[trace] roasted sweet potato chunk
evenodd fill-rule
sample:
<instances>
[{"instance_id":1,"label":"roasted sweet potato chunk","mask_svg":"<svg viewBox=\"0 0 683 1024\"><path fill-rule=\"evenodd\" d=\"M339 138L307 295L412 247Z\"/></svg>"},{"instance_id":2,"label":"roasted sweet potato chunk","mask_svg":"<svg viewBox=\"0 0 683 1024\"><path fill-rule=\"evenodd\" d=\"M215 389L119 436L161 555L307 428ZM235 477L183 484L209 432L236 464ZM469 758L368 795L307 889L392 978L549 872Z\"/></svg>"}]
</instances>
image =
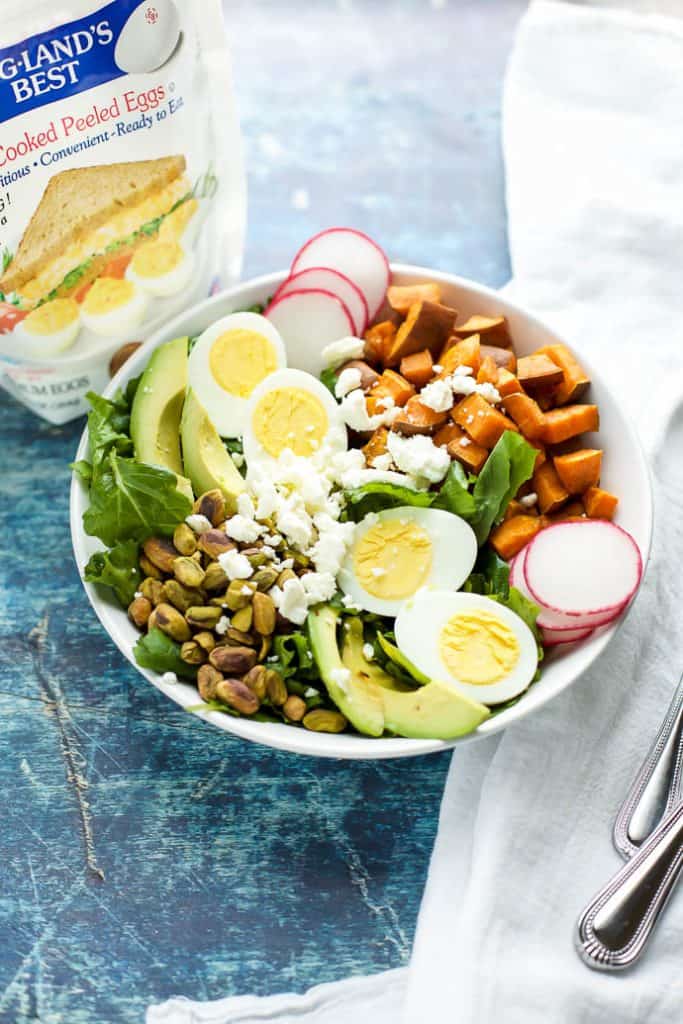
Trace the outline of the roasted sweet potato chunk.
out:
<instances>
[{"instance_id":1,"label":"roasted sweet potato chunk","mask_svg":"<svg viewBox=\"0 0 683 1024\"><path fill-rule=\"evenodd\" d=\"M531 440L536 440L542 437L545 424L545 416L534 399L524 393L513 393L503 399L503 407L519 428L520 432L527 438Z\"/></svg>"},{"instance_id":2,"label":"roasted sweet potato chunk","mask_svg":"<svg viewBox=\"0 0 683 1024\"><path fill-rule=\"evenodd\" d=\"M557 444L567 440L587 431L596 431L599 426L599 417L597 405L578 404L550 410L545 413L546 422L543 433L543 440L549 444Z\"/></svg>"},{"instance_id":3,"label":"roasted sweet potato chunk","mask_svg":"<svg viewBox=\"0 0 683 1024\"><path fill-rule=\"evenodd\" d=\"M434 444L438 446L447 446L450 441L466 435L453 421L447 421L435 434L433 438Z\"/></svg>"},{"instance_id":4,"label":"roasted sweet potato chunk","mask_svg":"<svg viewBox=\"0 0 683 1024\"><path fill-rule=\"evenodd\" d=\"M467 397L452 410L452 417L459 426L478 444L489 449L495 445L505 431L509 429L517 431L515 424L492 406L480 395L475 393Z\"/></svg>"},{"instance_id":5,"label":"roasted sweet potato chunk","mask_svg":"<svg viewBox=\"0 0 683 1024\"><path fill-rule=\"evenodd\" d=\"M426 282L415 285L399 286L390 286L387 291L387 299L390 306L396 311L402 314L407 314L411 305L417 302L427 300L433 303L441 304L441 286L436 282Z\"/></svg>"},{"instance_id":6,"label":"roasted sweet potato chunk","mask_svg":"<svg viewBox=\"0 0 683 1024\"><path fill-rule=\"evenodd\" d=\"M589 488L597 485L600 478L602 454L602 450L590 449L580 449L580 450L562 455L555 455L553 461L558 475L564 486L570 494L579 495Z\"/></svg>"},{"instance_id":7,"label":"roasted sweet potato chunk","mask_svg":"<svg viewBox=\"0 0 683 1024\"><path fill-rule=\"evenodd\" d=\"M425 349L420 352L414 353L402 359L400 365L400 373L412 384L417 388L421 388L431 380L433 375L433 361L432 356L428 349Z\"/></svg>"},{"instance_id":8,"label":"roasted sweet potato chunk","mask_svg":"<svg viewBox=\"0 0 683 1024\"><path fill-rule=\"evenodd\" d=\"M477 383L489 383L496 386L498 378L498 368L494 359L490 356L485 356L482 360L477 376Z\"/></svg>"},{"instance_id":9,"label":"roasted sweet potato chunk","mask_svg":"<svg viewBox=\"0 0 683 1024\"><path fill-rule=\"evenodd\" d=\"M418 396L413 396L407 403L392 424L394 430L406 435L424 434L429 435L433 434L448 421L448 412L437 412L421 402Z\"/></svg>"},{"instance_id":10,"label":"roasted sweet potato chunk","mask_svg":"<svg viewBox=\"0 0 683 1024\"><path fill-rule=\"evenodd\" d=\"M504 521L492 531L489 539L492 546L498 555L502 558L509 561L530 542L543 525L542 517L525 514L519 514Z\"/></svg>"},{"instance_id":11,"label":"roasted sweet potato chunk","mask_svg":"<svg viewBox=\"0 0 683 1024\"><path fill-rule=\"evenodd\" d=\"M438 377L444 377L451 374L460 366L469 366L476 376L481 364L480 343L478 335L474 335L464 340L457 342L442 352L439 358L439 364L442 368Z\"/></svg>"},{"instance_id":12,"label":"roasted sweet potato chunk","mask_svg":"<svg viewBox=\"0 0 683 1024\"><path fill-rule=\"evenodd\" d=\"M397 331L396 325L388 319L374 325L366 330L364 337L366 342L365 355L371 362L385 366L386 356L395 338Z\"/></svg>"},{"instance_id":13,"label":"roasted sweet potato chunk","mask_svg":"<svg viewBox=\"0 0 683 1024\"><path fill-rule=\"evenodd\" d=\"M392 370L388 369L382 373L377 383L368 394L367 401L368 410L371 415L382 410L381 399L391 398L396 406L404 406L415 394L415 390L412 385L399 374Z\"/></svg>"},{"instance_id":14,"label":"roasted sweet potato chunk","mask_svg":"<svg viewBox=\"0 0 683 1024\"><path fill-rule=\"evenodd\" d=\"M589 378L570 350L564 344L555 344L542 347L537 350L537 355L545 355L563 370L563 380L558 386L554 396L555 405L563 405L572 402L576 402L585 392L591 383Z\"/></svg>"},{"instance_id":15,"label":"roasted sweet potato chunk","mask_svg":"<svg viewBox=\"0 0 683 1024\"><path fill-rule=\"evenodd\" d=\"M363 360L351 360L338 368L336 372L337 378L344 369L356 369L360 372L361 378L361 387L365 392L372 388L380 379L379 375L368 363Z\"/></svg>"},{"instance_id":16,"label":"roasted sweet potato chunk","mask_svg":"<svg viewBox=\"0 0 683 1024\"><path fill-rule=\"evenodd\" d=\"M563 379L563 370L546 355L537 353L529 356L520 357L517 361L517 376L524 389L528 391L548 391L561 383Z\"/></svg>"},{"instance_id":17,"label":"roasted sweet potato chunk","mask_svg":"<svg viewBox=\"0 0 683 1024\"><path fill-rule=\"evenodd\" d=\"M560 509L566 502L569 496L554 468L552 462L547 461L535 469L532 479L532 486L537 495L539 507L542 513L553 513Z\"/></svg>"},{"instance_id":18,"label":"roasted sweet potato chunk","mask_svg":"<svg viewBox=\"0 0 683 1024\"><path fill-rule=\"evenodd\" d=\"M374 432L368 441L361 449L365 455L366 463L371 467L375 458L387 453L387 441L389 432L387 427L378 427Z\"/></svg>"},{"instance_id":19,"label":"roasted sweet potato chunk","mask_svg":"<svg viewBox=\"0 0 683 1024\"><path fill-rule=\"evenodd\" d=\"M468 320L454 328L454 333L462 339L477 332L485 344L502 348L510 348L512 344L505 317L490 317L479 315L472 315Z\"/></svg>"},{"instance_id":20,"label":"roasted sweet potato chunk","mask_svg":"<svg viewBox=\"0 0 683 1024\"><path fill-rule=\"evenodd\" d=\"M457 311L446 306L426 300L413 303L410 307L405 320L399 327L394 340L388 351L385 362L388 366L398 366L404 357L427 348L435 357L441 351L450 335L457 316Z\"/></svg>"},{"instance_id":21,"label":"roasted sweet potato chunk","mask_svg":"<svg viewBox=\"0 0 683 1024\"><path fill-rule=\"evenodd\" d=\"M583 503L585 507L586 514L591 518L612 519L615 513L618 503L618 498L614 495L598 487L591 487L583 494Z\"/></svg>"},{"instance_id":22,"label":"roasted sweet potato chunk","mask_svg":"<svg viewBox=\"0 0 683 1024\"><path fill-rule=\"evenodd\" d=\"M453 424L459 435L453 435L447 445L447 451L451 458L461 463L469 472L478 475L487 459L489 453L488 449L471 440L463 431Z\"/></svg>"},{"instance_id":23,"label":"roasted sweet potato chunk","mask_svg":"<svg viewBox=\"0 0 683 1024\"><path fill-rule=\"evenodd\" d=\"M517 360L514 352L510 349L502 348L487 344L481 344L481 355L483 359L489 356L493 358L499 368L505 369L514 375L517 365Z\"/></svg>"},{"instance_id":24,"label":"roasted sweet potato chunk","mask_svg":"<svg viewBox=\"0 0 683 1024\"><path fill-rule=\"evenodd\" d=\"M518 393L522 393L522 389L518 380L514 374L504 368L499 368L496 386L501 397L506 397L512 394Z\"/></svg>"}]
</instances>

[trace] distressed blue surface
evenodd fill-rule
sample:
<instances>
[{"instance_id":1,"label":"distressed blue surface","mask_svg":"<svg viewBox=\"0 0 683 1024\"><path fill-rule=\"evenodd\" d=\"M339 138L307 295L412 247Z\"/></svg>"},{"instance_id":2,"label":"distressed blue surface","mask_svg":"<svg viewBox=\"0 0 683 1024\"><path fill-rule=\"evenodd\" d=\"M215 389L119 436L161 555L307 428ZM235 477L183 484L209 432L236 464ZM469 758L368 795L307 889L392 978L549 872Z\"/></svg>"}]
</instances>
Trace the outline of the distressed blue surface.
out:
<instances>
[{"instance_id":1,"label":"distressed blue surface","mask_svg":"<svg viewBox=\"0 0 683 1024\"><path fill-rule=\"evenodd\" d=\"M48 427L3 396L0 417L1 545L0 576L0 784L3 795L0 840L0 1023L99 1024L142 1021L146 1005L179 992L202 999L249 991L268 993L396 966L407 961L435 830L448 756L376 764L317 762L245 744L177 710L133 672L104 635L88 605L72 562L68 529L68 471L82 424ZM452 270L496 286L508 278L499 140L499 94L504 63L523 0L320 2L305 16L292 0L228 4L250 179L250 219L245 274L261 273L284 265L305 236L333 222L356 224L381 240L393 258Z\"/></svg>"}]
</instances>

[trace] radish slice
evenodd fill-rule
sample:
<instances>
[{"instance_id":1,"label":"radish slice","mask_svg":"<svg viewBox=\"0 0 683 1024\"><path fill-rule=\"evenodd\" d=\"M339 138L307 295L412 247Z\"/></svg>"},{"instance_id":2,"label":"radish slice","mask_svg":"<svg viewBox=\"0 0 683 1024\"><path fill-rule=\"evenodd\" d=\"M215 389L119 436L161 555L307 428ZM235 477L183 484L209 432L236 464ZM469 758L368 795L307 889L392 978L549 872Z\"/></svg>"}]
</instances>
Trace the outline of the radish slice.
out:
<instances>
[{"instance_id":1,"label":"radish slice","mask_svg":"<svg viewBox=\"0 0 683 1024\"><path fill-rule=\"evenodd\" d=\"M348 309L338 296L322 289L308 289L290 293L274 301L269 305L264 314L280 332L286 347L288 364L318 376L326 366L321 353L326 344L353 334L354 324Z\"/></svg>"},{"instance_id":2,"label":"radish slice","mask_svg":"<svg viewBox=\"0 0 683 1024\"><path fill-rule=\"evenodd\" d=\"M571 630L552 630L547 628L542 630L542 639L544 647L548 647L557 646L569 643L578 642L587 638L593 633L593 629L588 628Z\"/></svg>"},{"instance_id":3,"label":"radish slice","mask_svg":"<svg viewBox=\"0 0 683 1024\"><path fill-rule=\"evenodd\" d=\"M534 597L527 586L524 569L526 558L530 547L530 543L510 562L510 584L520 591L527 599L538 605L540 610L537 620L538 627L543 630L550 630L554 632L573 631L580 629L592 629L608 624L621 613L623 605L607 612L602 612L595 614L590 613L579 615L572 615L560 613L545 606Z\"/></svg>"},{"instance_id":4,"label":"radish slice","mask_svg":"<svg viewBox=\"0 0 683 1024\"><path fill-rule=\"evenodd\" d=\"M571 617L575 622L578 617L617 614L634 595L642 575L642 560L637 544L627 532L610 522L602 520L587 520L579 522L561 522L540 531L529 544L523 567L525 581L532 598L550 610Z\"/></svg>"},{"instance_id":5,"label":"radish slice","mask_svg":"<svg viewBox=\"0 0 683 1024\"><path fill-rule=\"evenodd\" d=\"M369 320L367 303L364 295L353 281L339 272L326 267L313 267L290 276L277 290L272 301L276 300L296 291L314 289L327 291L337 296L346 306L353 321L355 334L362 337Z\"/></svg>"},{"instance_id":6,"label":"radish slice","mask_svg":"<svg viewBox=\"0 0 683 1024\"><path fill-rule=\"evenodd\" d=\"M291 276L308 268L325 267L335 270L351 279L364 295L367 302L369 318L373 318L382 304L390 281L390 270L386 255L366 234L350 228L336 227L319 233L306 242L295 257L290 272Z\"/></svg>"}]
</instances>

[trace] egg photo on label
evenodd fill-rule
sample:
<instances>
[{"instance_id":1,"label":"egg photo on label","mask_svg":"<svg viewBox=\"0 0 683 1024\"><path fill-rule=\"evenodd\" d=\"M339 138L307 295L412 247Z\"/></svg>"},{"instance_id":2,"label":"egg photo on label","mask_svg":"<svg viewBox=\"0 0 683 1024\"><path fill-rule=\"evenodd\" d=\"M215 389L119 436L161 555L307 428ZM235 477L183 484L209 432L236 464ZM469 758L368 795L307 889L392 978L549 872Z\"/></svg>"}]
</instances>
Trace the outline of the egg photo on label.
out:
<instances>
[{"instance_id":1,"label":"egg photo on label","mask_svg":"<svg viewBox=\"0 0 683 1024\"><path fill-rule=\"evenodd\" d=\"M188 369L188 381L221 436L227 438L236 438L243 434L247 420L247 404L255 388L268 376L286 365L285 347L277 329L265 318L255 313L243 312L228 315L215 323L200 335L190 354Z\"/></svg>"},{"instance_id":2,"label":"egg photo on label","mask_svg":"<svg viewBox=\"0 0 683 1024\"><path fill-rule=\"evenodd\" d=\"M406 600L424 588L450 588L457 591L471 572L477 555L476 537L470 526L461 518L443 510L403 506L367 515L356 527L354 541L338 576L339 586L357 605L367 611L395 617Z\"/></svg>"},{"instance_id":3,"label":"egg photo on label","mask_svg":"<svg viewBox=\"0 0 683 1024\"><path fill-rule=\"evenodd\" d=\"M31 311L14 329L14 336L22 346L34 353L47 356L62 352L70 347L76 339L80 326L80 310L77 302L71 298L61 298L46 302Z\"/></svg>"},{"instance_id":4,"label":"egg photo on label","mask_svg":"<svg viewBox=\"0 0 683 1024\"><path fill-rule=\"evenodd\" d=\"M185 251L176 240L154 240L136 250L126 271L126 277L137 285L145 292L154 297L169 297L180 294L187 286L191 280L195 264L194 254L190 251Z\"/></svg>"},{"instance_id":5,"label":"egg photo on label","mask_svg":"<svg viewBox=\"0 0 683 1024\"><path fill-rule=\"evenodd\" d=\"M348 442L346 428L336 401L327 388L315 377L305 371L294 369L282 369L271 375L256 388L249 401L243 439L245 457L248 465L266 464L277 459L288 448L295 456L312 457L318 453L331 454L345 450Z\"/></svg>"},{"instance_id":6,"label":"egg photo on label","mask_svg":"<svg viewBox=\"0 0 683 1024\"><path fill-rule=\"evenodd\" d=\"M425 675L452 685L464 695L486 705L500 704L520 695L533 680L538 667L538 652L536 640L531 630L521 618L506 607L491 599L480 595L441 590L420 593L405 603L396 617L395 632L397 647Z\"/></svg>"},{"instance_id":7,"label":"egg photo on label","mask_svg":"<svg viewBox=\"0 0 683 1024\"><path fill-rule=\"evenodd\" d=\"M99 277L94 283L87 293L81 306L81 317L83 325L96 334L108 337L124 336L139 326L145 315L148 303L147 297L133 282L126 278Z\"/></svg>"},{"instance_id":8,"label":"egg photo on label","mask_svg":"<svg viewBox=\"0 0 683 1024\"><path fill-rule=\"evenodd\" d=\"M174 241L179 243L186 251L192 248L196 241L203 217L204 204L200 204L199 200L193 196L184 201L164 217L159 229L157 237L159 241Z\"/></svg>"},{"instance_id":9,"label":"egg photo on label","mask_svg":"<svg viewBox=\"0 0 683 1024\"><path fill-rule=\"evenodd\" d=\"M122 27L114 51L114 61L120 70L129 74L138 73L148 73L158 69L171 57L177 46L181 35L179 14L172 0L154 0L153 4L143 3L134 10Z\"/></svg>"}]
</instances>

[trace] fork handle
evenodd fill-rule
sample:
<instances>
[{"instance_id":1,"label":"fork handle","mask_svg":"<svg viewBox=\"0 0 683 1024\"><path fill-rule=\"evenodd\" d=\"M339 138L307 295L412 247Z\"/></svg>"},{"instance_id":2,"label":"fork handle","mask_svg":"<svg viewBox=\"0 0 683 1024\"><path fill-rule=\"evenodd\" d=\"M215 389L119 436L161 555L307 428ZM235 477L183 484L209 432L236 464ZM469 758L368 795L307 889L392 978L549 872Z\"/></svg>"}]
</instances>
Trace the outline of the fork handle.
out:
<instances>
[{"instance_id":1,"label":"fork handle","mask_svg":"<svg viewBox=\"0 0 683 1024\"><path fill-rule=\"evenodd\" d=\"M629 967L639 958L649 939L660 914L673 890L683 865L683 803L675 807L663 820L638 851L600 891L584 910L579 918L576 944L578 953L590 968L607 971L622 970Z\"/></svg>"}]
</instances>

